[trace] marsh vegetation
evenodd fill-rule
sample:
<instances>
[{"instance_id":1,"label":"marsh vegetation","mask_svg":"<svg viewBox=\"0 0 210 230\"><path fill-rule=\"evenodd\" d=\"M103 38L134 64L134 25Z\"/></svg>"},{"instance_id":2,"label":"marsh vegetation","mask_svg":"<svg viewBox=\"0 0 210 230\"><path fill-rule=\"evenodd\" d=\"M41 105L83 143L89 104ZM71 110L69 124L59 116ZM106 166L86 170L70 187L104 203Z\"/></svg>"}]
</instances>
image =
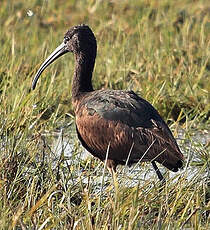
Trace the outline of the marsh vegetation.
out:
<instances>
[{"instance_id":1,"label":"marsh vegetation","mask_svg":"<svg viewBox=\"0 0 210 230\"><path fill-rule=\"evenodd\" d=\"M207 1L154 1L138 0L128 1L32 1L3 1L0 6L1 25L0 41L1 45L0 70L0 229L144 229L209 229L210 192L209 117L210 65L209 58L210 10ZM160 190L161 186L155 174L152 173L150 164L139 164L130 168L119 167L118 185L113 185L113 180L100 161L84 153L75 132L70 90L74 67L74 59L71 54L61 58L44 73L35 91L31 91L31 81L36 71L44 59L60 44L67 29L81 23L86 23L94 30L98 43L98 52L93 79L95 89L107 88L116 89L132 89L151 103L158 110L173 132L185 157L185 168L177 174L162 170L167 180L166 186Z\"/></svg>"}]
</instances>

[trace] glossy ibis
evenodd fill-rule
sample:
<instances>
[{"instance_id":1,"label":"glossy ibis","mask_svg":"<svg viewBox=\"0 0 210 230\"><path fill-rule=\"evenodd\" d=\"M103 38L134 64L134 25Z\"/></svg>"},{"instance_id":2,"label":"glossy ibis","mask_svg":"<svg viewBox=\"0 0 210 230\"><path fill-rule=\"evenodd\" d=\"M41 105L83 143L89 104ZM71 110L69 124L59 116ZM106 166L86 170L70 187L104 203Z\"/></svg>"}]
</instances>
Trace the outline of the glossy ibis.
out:
<instances>
[{"instance_id":1,"label":"glossy ibis","mask_svg":"<svg viewBox=\"0 0 210 230\"><path fill-rule=\"evenodd\" d=\"M45 68L61 56L69 52L74 54L76 63L75 68L72 87L72 102L76 118L76 126L78 137L84 147L94 156L107 163L107 166L111 173L116 172L116 165L130 165L139 161L150 161L155 169L159 179L162 181L163 177L157 167L155 161L160 163L170 170L175 172L182 167L184 158L169 128L159 114L151 104L136 94L132 91L116 90L94 90L92 86L92 74L94 67L97 50L97 46L96 39L91 29L86 25L79 25L69 29L64 37L63 43L57 47L53 53L44 61L35 76L31 87L34 89L39 78Z\"/></svg>"}]
</instances>

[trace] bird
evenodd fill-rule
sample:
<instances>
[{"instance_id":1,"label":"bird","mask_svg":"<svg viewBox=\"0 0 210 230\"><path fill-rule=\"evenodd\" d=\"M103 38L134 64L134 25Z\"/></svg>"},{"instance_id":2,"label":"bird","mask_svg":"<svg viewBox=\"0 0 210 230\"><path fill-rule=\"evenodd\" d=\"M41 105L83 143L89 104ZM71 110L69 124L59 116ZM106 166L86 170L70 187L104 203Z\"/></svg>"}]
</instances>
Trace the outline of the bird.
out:
<instances>
[{"instance_id":1,"label":"bird","mask_svg":"<svg viewBox=\"0 0 210 230\"><path fill-rule=\"evenodd\" d=\"M97 52L97 42L94 34L88 25L84 24L80 24L70 28L65 34L63 41L49 56L41 65L34 77L32 83L32 89L35 89L38 80L43 71L52 63L57 59L67 53L73 53L75 60L75 66L71 89L72 95L72 104L75 115L75 119L77 135L83 147L95 157L106 163L106 166L113 176L116 172L117 165L126 165L130 166L138 162L151 162L160 181L165 180L156 163L157 162L161 164L171 171L176 172L183 167L184 157L171 131L156 109L147 101L130 90L116 90L106 89L94 90L92 83L92 78Z\"/></svg>"}]
</instances>

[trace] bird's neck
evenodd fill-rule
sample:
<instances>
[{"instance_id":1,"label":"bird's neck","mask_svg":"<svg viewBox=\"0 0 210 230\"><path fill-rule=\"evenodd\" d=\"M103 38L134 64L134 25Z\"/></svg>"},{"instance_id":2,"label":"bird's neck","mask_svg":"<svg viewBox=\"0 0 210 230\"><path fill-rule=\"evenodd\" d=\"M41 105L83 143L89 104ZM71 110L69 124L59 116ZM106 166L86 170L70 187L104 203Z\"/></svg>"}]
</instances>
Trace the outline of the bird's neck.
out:
<instances>
[{"instance_id":1,"label":"bird's neck","mask_svg":"<svg viewBox=\"0 0 210 230\"><path fill-rule=\"evenodd\" d=\"M73 81L72 88L72 96L73 100L76 100L85 93L93 91L92 82L92 73L94 68L95 58L96 57L87 56L89 55L83 53L79 53L75 55L76 66L75 68Z\"/></svg>"}]
</instances>

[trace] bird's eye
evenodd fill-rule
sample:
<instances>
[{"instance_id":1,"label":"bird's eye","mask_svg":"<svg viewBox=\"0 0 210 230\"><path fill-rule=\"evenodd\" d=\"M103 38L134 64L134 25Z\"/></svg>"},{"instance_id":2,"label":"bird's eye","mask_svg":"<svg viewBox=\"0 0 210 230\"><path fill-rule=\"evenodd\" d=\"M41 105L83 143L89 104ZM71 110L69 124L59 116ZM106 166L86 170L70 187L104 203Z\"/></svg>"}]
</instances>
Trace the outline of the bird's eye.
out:
<instances>
[{"instance_id":1,"label":"bird's eye","mask_svg":"<svg viewBox=\"0 0 210 230\"><path fill-rule=\"evenodd\" d=\"M70 39L69 37L65 37L64 40L65 45Z\"/></svg>"}]
</instances>

